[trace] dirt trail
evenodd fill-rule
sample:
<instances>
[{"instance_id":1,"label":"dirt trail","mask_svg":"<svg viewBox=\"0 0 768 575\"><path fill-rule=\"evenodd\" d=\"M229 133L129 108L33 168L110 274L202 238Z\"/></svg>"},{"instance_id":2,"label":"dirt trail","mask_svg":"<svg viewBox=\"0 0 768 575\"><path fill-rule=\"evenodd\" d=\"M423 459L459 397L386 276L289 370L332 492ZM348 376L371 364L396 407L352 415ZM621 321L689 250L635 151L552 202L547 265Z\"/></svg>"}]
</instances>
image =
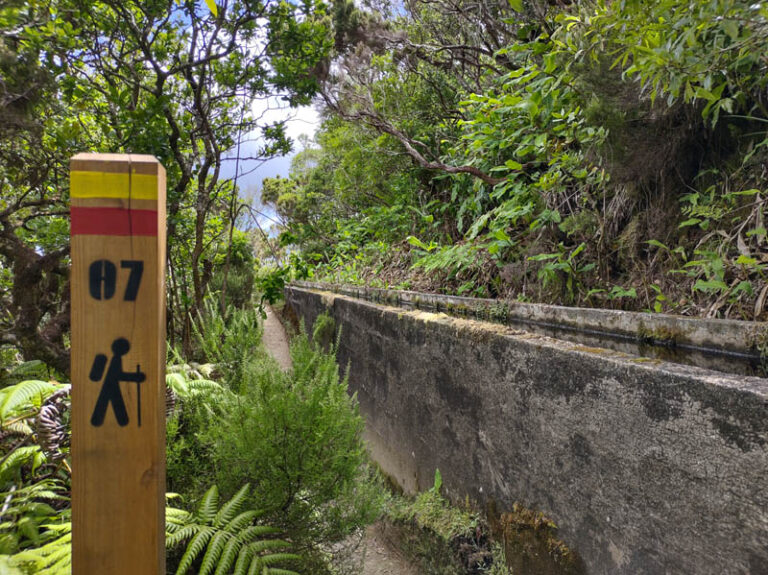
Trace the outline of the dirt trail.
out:
<instances>
[{"instance_id":1,"label":"dirt trail","mask_svg":"<svg viewBox=\"0 0 768 575\"><path fill-rule=\"evenodd\" d=\"M362 565L361 575L419 575L417 571L390 543L384 535L383 528L377 523L367 528L363 539L350 560L352 567ZM287 336L284 327L272 308L267 304L266 309L267 318L264 323L263 343L268 353L274 357L283 369L290 369L291 361Z\"/></svg>"},{"instance_id":2,"label":"dirt trail","mask_svg":"<svg viewBox=\"0 0 768 575\"><path fill-rule=\"evenodd\" d=\"M394 549L389 539L385 536L384 529L381 523L377 523L368 527L362 542L356 553L362 564L362 575L419 575L417 569L409 563L398 550Z\"/></svg>"},{"instance_id":3,"label":"dirt trail","mask_svg":"<svg viewBox=\"0 0 768 575\"><path fill-rule=\"evenodd\" d=\"M266 303L265 308L267 317L264 323L263 344L270 355L277 361L281 368L285 370L290 369L291 365L291 361L288 340L284 327L272 308Z\"/></svg>"}]
</instances>

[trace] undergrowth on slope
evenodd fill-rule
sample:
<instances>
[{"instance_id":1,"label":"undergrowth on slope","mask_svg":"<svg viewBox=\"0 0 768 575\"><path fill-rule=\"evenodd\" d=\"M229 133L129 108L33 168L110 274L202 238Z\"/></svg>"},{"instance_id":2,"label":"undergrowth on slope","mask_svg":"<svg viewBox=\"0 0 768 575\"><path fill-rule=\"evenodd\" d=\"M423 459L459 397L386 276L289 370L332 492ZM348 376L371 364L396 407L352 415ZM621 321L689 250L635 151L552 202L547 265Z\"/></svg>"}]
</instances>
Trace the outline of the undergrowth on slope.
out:
<instances>
[{"instance_id":1,"label":"undergrowth on slope","mask_svg":"<svg viewBox=\"0 0 768 575\"><path fill-rule=\"evenodd\" d=\"M372 79L345 103L353 110L369 97L376 122L346 123L333 111L344 107L343 97L325 121L315 143L297 157L291 179L266 186L266 199L284 219L283 242L301 247L302 277L311 272L316 279L469 295L715 317L765 319L768 299L768 240L765 221L768 154L768 107L765 53L768 49L768 6L752 2L665 0L594 1L552 5L545 14L539 3L521 2L504 22L515 34L484 63L482 77L451 101L443 90L444 71L426 56L414 64L399 46L428 41L437 45L452 33L435 21L427 31L417 2L387 24L401 36L392 45L359 45L356 63ZM470 165L488 177L425 170L397 154L405 133L419 134L410 144L448 166ZM442 99L444 106L418 107L404 101L386 117L398 90L423 103Z\"/></svg>"},{"instance_id":2,"label":"undergrowth on slope","mask_svg":"<svg viewBox=\"0 0 768 575\"><path fill-rule=\"evenodd\" d=\"M462 506L453 505L441 492L442 482L440 471L436 470L434 483L431 488L412 497L393 495L387 505L385 517L385 532L394 543L405 552L424 575L509 575L519 573L548 573L554 575L579 575L585 571L580 558L556 538L556 526L540 513L533 512L517 504L509 513L497 514L491 505L484 515L471 508L469 502Z\"/></svg>"},{"instance_id":3,"label":"undergrowth on slope","mask_svg":"<svg viewBox=\"0 0 768 575\"><path fill-rule=\"evenodd\" d=\"M358 413L356 398L347 394L347 380L340 378L332 337L317 343L302 330L291 342L292 370L284 371L261 349L251 348L260 340L261 322L247 321L236 314L222 321L219 349L210 349L211 358L232 358L221 363L222 389L213 400L195 395L187 399L183 410L168 423L168 473L169 489L182 495L184 501L198 501L210 485L217 485L223 497L232 497L247 482L251 486L246 495L248 508L261 510L265 521L289 537L296 552L303 556L295 570L308 573L323 573L327 563L323 558L328 548L378 516L382 502L381 492L368 470L362 439L362 419ZM239 327L231 330L229 322Z\"/></svg>"}]
</instances>

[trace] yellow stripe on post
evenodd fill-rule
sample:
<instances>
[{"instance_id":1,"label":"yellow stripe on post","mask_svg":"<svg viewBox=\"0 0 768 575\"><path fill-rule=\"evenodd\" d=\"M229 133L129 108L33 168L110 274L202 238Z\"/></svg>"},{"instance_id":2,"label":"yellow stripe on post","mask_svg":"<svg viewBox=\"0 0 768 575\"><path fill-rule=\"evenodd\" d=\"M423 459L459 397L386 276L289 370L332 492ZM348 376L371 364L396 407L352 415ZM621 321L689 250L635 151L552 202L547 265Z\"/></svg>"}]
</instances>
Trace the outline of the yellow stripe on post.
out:
<instances>
[{"instance_id":1,"label":"yellow stripe on post","mask_svg":"<svg viewBox=\"0 0 768 575\"><path fill-rule=\"evenodd\" d=\"M123 173L92 171L71 171L70 176L70 194L71 198L87 199L92 198L107 198L149 200L158 200L158 179L156 175L137 173Z\"/></svg>"}]
</instances>

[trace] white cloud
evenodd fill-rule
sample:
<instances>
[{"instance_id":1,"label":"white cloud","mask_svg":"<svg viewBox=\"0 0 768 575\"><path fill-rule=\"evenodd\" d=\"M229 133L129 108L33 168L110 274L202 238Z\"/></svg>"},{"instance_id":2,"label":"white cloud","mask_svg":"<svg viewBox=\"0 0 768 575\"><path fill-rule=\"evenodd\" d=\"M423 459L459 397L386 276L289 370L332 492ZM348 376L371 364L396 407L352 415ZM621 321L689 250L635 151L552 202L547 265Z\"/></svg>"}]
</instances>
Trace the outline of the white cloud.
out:
<instances>
[{"instance_id":1,"label":"white cloud","mask_svg":"<svg viewBox=\"0 0 768 575\"><path fill-rule=\"evenodd\" d=\"M300 150L299 137L305 135L312 138L320 125L320 115L314 107L310 106L291 108L276 97L256 101L252 109L254 116L262 126L284 121L287 136L293 140L295 151L285 156L276 157L266 161L247 159L258 156L259 149L263 146L263 140L258 131L244 135L240 150L241 161L239 165L238 187L242 190L259 190L263 179L267 177L288 177L291 159ZM226 155L227 159L222 168L222 177L234 177L235 173L237 150L233 149Z\"/></svg>"}]
</instances>

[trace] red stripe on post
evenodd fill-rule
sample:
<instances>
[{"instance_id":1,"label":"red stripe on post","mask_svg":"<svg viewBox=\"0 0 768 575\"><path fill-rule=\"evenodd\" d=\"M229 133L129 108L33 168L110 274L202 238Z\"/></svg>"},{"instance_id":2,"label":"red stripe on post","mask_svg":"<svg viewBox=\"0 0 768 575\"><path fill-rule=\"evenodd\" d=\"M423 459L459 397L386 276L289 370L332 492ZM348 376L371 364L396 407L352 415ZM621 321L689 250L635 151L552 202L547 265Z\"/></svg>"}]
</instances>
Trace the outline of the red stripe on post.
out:
<instances>
[{"instance_id":1,"label":"red stripe on post","mask_svg":"<svg viewBox=\"0 0 768 575\"><path fill-rule=\"evenodd\" d=\"M71 206L71 235L136 236L156 236L158 232L157 228L158 220L158 212L153 210L131 210L119 208L97 207L81 207Z\"/></svg>"}]
</instances>

